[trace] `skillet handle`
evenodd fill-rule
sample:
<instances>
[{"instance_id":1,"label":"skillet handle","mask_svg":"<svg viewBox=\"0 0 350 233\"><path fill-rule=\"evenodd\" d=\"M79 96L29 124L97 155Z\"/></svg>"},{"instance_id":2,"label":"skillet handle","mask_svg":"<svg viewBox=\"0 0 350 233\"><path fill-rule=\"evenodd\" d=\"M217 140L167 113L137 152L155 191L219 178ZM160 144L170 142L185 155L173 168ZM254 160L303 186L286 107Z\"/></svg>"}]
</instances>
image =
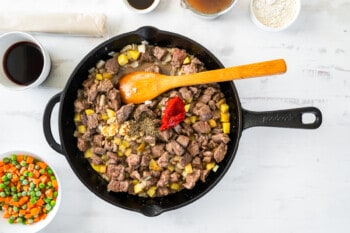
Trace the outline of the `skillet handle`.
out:
<instances>
[{"instance_id":1,"label":"skillet handle","mask_svg":"<svg viewBox=\"0 0 350 233\"><path fill-rule=\"evenodd\" d=\"M61 154L64 154L61 145L58 143L56 141L53 136L51 128L51 117L53 109L56 104L60 102L61 93L58 93L51 98L46 106L45 111L44 109L43 124L43 128L45 137L47 141L51 148L52 148L57 152Z\"/></svg>"},{"instance_id":2,"label":"skillet handle","mask_svg":"<svg viewBox=\"0 0 350 233\"><path fill-rule=\"evenodd\" d=\"M311 129L316 129L321 125L322 121L322 114L320 110L314 107L305 107L301 108L272 111L258 112L243 110L243 130L251 127L259 126L278 127L290 128ZM314 117L313 122L303 122L303 115L313 115Z\"/></svg>"}]
</instances>

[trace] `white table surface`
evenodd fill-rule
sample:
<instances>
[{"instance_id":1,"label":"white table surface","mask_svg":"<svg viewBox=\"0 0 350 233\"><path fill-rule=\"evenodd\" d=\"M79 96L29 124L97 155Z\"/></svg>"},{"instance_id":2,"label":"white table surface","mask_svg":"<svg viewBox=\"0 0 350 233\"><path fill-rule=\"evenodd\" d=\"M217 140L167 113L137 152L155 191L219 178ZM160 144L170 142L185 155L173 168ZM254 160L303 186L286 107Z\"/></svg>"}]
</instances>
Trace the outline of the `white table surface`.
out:
<instances>
[{"instance_id":1,"label":"white table surface","mask_svg":"<svg viewBox=\"0 0 350 233\"><path fill-rule=\"evenodd\" d=\"M45 157L54 166L61 180L63 193L61 208L52 223L41 232L57 233L66 232L100 233L117 232L140 232L147 233L162 232L203 233L222 232L253 233L257 232L276 233L307 233L350 232L350 226L350 82L350 2L346 0L304 0L299 18L293 26L284 32L274 33L261 31L250 20L248 0L239 0L235 8L225 15L212 21L204 20L181 8L178 0L163 0L155 11L146 15L135 14L127 10L121 0L18 0L14 1L0 0L0 12L34 13L41 12L99 12L108 15L109 35L104 38L70 37L59 35L35 35L50 52L53 64L51 75L41 86L30 90L15 92L0 88L0 152L20 149L32 151ZM85 55L97 45L114 35L134 30L145 25L182 34L195 40L208 48L227 66L279 58L287 60L288 72L281 76L247 80L235 82L244 109L259 111L314 106L323 112L323 124L316 130L287 129L256 127L244 131L235 159L229 171L217 186L201 199L185 207L152 218L116 207L99 199L78 180L63 155L56 153L45 140L42 125L44 108L51 97L62 90L72 70ZM53 113L52 124L55 135L58 135L58 109Z\"/></svg>"}]
</instances>

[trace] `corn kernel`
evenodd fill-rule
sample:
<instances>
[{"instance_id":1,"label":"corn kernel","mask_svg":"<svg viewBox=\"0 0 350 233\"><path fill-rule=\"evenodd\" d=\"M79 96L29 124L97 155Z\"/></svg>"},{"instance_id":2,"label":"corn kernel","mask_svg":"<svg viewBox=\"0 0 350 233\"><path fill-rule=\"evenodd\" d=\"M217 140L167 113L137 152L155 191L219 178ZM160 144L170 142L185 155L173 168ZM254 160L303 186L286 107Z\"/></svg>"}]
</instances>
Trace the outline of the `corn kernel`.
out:
<instances>
[{"instance_id":1,"label":"corn kernel","mask_svg":"<svg viewBox=\"0 0 350 233\"><path fill-rule=\"evenodd\" d=\"M127 55L123 54L120 54L118 57L118 61L119 65L123 66L127 64L128 63L128 59Z\"/></svg>"},{"instance_id":2,"label":"corn kernel","mask_svg":"<svg viewBox=\"0 0 350 233\"><path fill-rule=\"evenodd\" d=\"M220 112L223 113L227 113L229 109L229 105L225 103L221 105L220 108Z\"/></svg>"},{"instance_id":3,"label":"corn kernel","mask_svg":"<svg viewBox=\"0 0 350 233\"><path fill-rule=\"evenodd\" d=\"M187 124L191 124L191 120L188 116L187 118L185 118L184 122Z\"/></svg>"},{"instance_id":4,"label":"corn kernel","mask_svg":"<svg viewBox=\"0 0 350 233\"><path fill-rule=\"evenodd\" d=\"M220 121L223 122L229 122L230 121L230 117L229 113L221 113L220 116Z\"/></svg>"},{"instance_id":5,"label":"corn kernel","mask_svg":"<svg viewBox=\"0 0 350 233\"><path fill-rule=\"evenodd\" d=\"M217 124L215 120L214 119L210 119L208 122L211 128L213 128L217 127Z\"/></svg>"},{"instance_id":6,"label":"corn kernel","mask_svg":"<svg viewBox=\"0 0 350 233\"><path fill-rule=\"evenodd\" d=\"M106 173L106 167L107 169L106 165L100 165L100 171L98 172L102 173Z\"/></svg>"},{"instance_id":7,"label":"corn kernel","mask_svg":"<svg viewBox=\"0 0 350 233\"><path fill-rule=\"evenodd\" d=\"M186 104L184 107L186 112L188 112L190 108L190 104Z\"/></svg>"},{"instance_id":8,"label":"corn kernel","mask_svg":"<svg viewBox=\"0 0 350 233\"><path fill-rule=\"evenodd\" d=\"M224 122L223 124L222 122L223 132L223 133L228 134L230 133L230 123L228 122Z\"/></svg>"},{"instance_id":9,"label":"corn kernel","mask_svg":"<svg viewBox=\"0 0 350 233\"><path fill-rule=\"evenodd\" d=\"M91 167L97 172L100 172L100 165L97 165L90 163Z\"/></svg>"},{"instance_id":10,"label":"corn kernel","mask_svg":"<svg viewBox=\"0 0 350 233\"><path fill-rule=\"evenodd\" d=\"M116 112L114 110L108 109L106 111L108 117L110 118L115 117Z\"/></svg>"},{"instance_id":11,"label":"corn kernel","mask_svg":"<svg viewBox=\"0 0 350 233\"><path fill-rule=\"evenodd\" d=\"M151 159L149 164L149 168L150 170L159 171L161 170L161 168L158 164L154 159Z\"/></svg>"},{"instance_id":12,"label":"corn kernel","mask_svg":"<svg viewBox=\"0 0 350 233\"><path fill-rule=\"evenodd\" d=\"M111 79L113 76L111 73L105 72L102 74L103 79Z\"/></svg>"},{"instance_id":13,"label":"corn kernel","mask_svg":"<svg viewBox=\"0 0 350 233\"><path fill-rule=\"evenodd\" d=\"M100 118L105 121L107 121L109 118L107 114L101 114Z\"/></svg>"},{"instance_id":14,"label":"corn kernel","mask_svg":"<svg viewBox=\"0 0 350 233\"><path fill-rule=\"evenodd\" d=\"M190 63L191 61L190 57L187 56L184 60L183 63L185 65Z\"/></svg>"},{"instance_id":15,"label":"corn kernel","mask_svg":"<svg viewBox=\"0 0 350 233\"><path fill-rule=\"evenodd\" d=\"M214 168L216 164L214 163L216 162L209 162L211 163L207 163L206 166L206 170L210 170Z\"/></svg>"},{"instance_id":16,"label":"corn kernel","mask_svg":"<svg viewBox=\"0 0 350 233\"><path fill-rule=\"evenodd\" d=\"M142 183L138 183L134 185L134 190L135 194L137 194L143 191L144 185Z\"/></svg>"},{"instance_id":17,"label":"corn kernel","mask_svg":"<svg viewBox=\"0 0 350 233\"><path fill-rule=\"evenodd\" d=\"M78 132L82 134L84 134L86 131L86 127L83 125L79 125L78 128Z\"/></svg>"},{"instance_id":18,"label":"corn kernel","mask_svg":"<svg viewBox=\"0 0 350 233\"><path fill-rule=\"evenodd\" d=\"M198 117L196 116L191 116L190 119L191 123L195 123L197 121Z\"/></svg>"},{"instance_id":19,"label":"corn kernel","mask_svg":"<svg viewBox=\"0 0 350 233\"><path fill-rule=\"evenodd\" d=\"M139 152L143 152L145 148L146 144L145 142L142 142L137 148L136 150Z\"/></svg>"},{"instance_id":20,"label":"corn kernel","mask_svg":"<svg viewBox=\"0 0 350 233\"><path fill-rule=\"evenodd\" d=\"M86 109L85 111L86 115L89 115L94 114L94 110L92 109Z\"/></svg>"},{"instance_id":21,"label":"corn kernel","mask_svg":"<svg viewBox=\"0 0 350 233\"><path fill-rule=\"evenodd\" d=\"M176 169L175 168L174 165L170 164L168 166L168 170L172 172Z\"/></svg>"},{"instance_id":22,"label":"corn kernel","mask_svg":"<svg viewBox=\"0 0 350 233\"><path fill-rule=\"evenodd\" d=\"M154 197L156 193L157 187L156 186L152 186L146 191L148 192L146 192L149 197Z\"/></svg>"},{"instance_id":23,"label":"corn kernel","mask_svg":"<svg viewBox=\"0 0 350 233\"><path fill-rule=\"evenodd\" d=\"M79 113L76 113L74 117L74 122L81 122L81 117Z\"/></svg>"},{"instance_id":24,"label":"corn kernel","mask_svg":"<svg viewBox=\"0 0 350 233\"><path fill-rule=\"evenodd\" d=\"M124 155L128 157L132 152L132 149L131 148L127 148L125 151Z\"/></svg>"},{"instance_id":25,"label":"corn kernel","mask_svg":"<svg viewBox=\"0 0 350 233\"><path fill-rule=\"evenodd\" d=\"M102 74L98 73L95 75L96 80L102 80L103 78Z\"/></svg>"},{"instance_id":26,"label":"corn kernel","mask_svg":"<svg viewBox=\"0 0 350 233\"><path fill-rule=\"evenodd\" d=\"M121 139L119 138L115 138L113 141L113 143L117 144L115 145L120 145L121 143Z\"/></svg>"},{"instance_id":27,"label":"corn kernel","mask_svg":"<svg viewBox=\"0 0 350 233\"><path fill-rule=\"evenodd\" d=\"M84 152L84 157L87 158L91 158L93 153L91 150L92 149L89 149Z\"/></svg>"},{"instance_id":28,"label":"corn kernel","mask_svg":"<svg viewBox=\"0 0 350 233\"><path fill-rule=\"evenodd\" d=\"M171 183L170 185L170 189L177 191L180 190L180 186L181 187L179 183Z\"/></svg>"},{"instance_id":29,"label":"corn kernel","mask_svg":"<svg viewBox=\"0 0 350 233\"><path fill-rule=\"evenodd\" d=\"M128 58L133 60L137 60L139 58L140 54L141 53L137 50L128 50L127 55Z\"/></svg>"},{"instance_id":30,"label":"corn kernel","mask_svg":"<svg viewBox=\"0 0 350 233\"><path fill-rule=\"evenodd\" d=\"M191 174L193 172L191 163L188 163L185 167L185 171L187 174Z\"/></svg>"},{"instance_id":31,"label":"corn kernel","mask_svg":"<svg viewBox=\"0 0 350 233\"><path fill-rule=\"evenodd\" d=\"M219 109L221 105L226 103L226 101L224 97L223 99L219 100L216 105Z\"/></svg>"}]
</instances>

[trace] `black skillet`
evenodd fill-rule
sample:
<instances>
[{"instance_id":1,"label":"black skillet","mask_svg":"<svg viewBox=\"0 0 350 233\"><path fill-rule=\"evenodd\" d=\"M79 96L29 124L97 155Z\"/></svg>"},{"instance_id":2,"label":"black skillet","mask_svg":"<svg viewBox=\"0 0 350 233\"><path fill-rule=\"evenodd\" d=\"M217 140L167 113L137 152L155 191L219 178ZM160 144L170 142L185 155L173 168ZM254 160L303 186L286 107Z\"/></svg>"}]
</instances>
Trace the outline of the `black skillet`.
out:
<instances>
[{"instance_id":1,"label":"black skillet","mask_svg":"<svg viewBox=\"0 0 350 233\"><path fill-rule=\"evenodd\" d=\"M93 170L76 145L76 139L74 136L75 125L73 120L74 116L74 107L73 103L77 96L77 90L81 88L83 81L87 78L89 69L94 66L101 59L108 59L108 52L121 50L126 45L143 41L147 41L151 44L168 47L177 47L182 48L195 55L204 62L207 69L214 69L223 68L221 62L208 50L196 42L181 35L165 31L159 30L153 27L146 26L134 31L116 36L99 45L86 55L77 66L71 75L63 91L53 96L46 106L43 123L45 137L51 147L56 151L65 156L74 172L85 186L100 198L116 206L141 213L147 216L157 216L163 212L179 208L189 204L201 197L214 187L221 179L229 168L235 156L241 135L243 130L250 127L259 126L267 126L310 129L316 129L321 125L322 119L322 113L316 108L312 107L266 112L256 112L248 111L242 108L236 89L233 82L225 82L220 84L230 106L232 126L230 136L231 140L226 157L220 164L218 171L209 175L206 183L199 182L192 190L185 190L165 197L157 198L144 198L122 193L107 192L107 182ZM60 144L54 139L50 124L51 116L54 106L59 103L59 120L58 124L59 130ZM314 115L314 121L310 123L303 123L302 118L303 114L310 114Z\"/></svg>"}]
</instances>

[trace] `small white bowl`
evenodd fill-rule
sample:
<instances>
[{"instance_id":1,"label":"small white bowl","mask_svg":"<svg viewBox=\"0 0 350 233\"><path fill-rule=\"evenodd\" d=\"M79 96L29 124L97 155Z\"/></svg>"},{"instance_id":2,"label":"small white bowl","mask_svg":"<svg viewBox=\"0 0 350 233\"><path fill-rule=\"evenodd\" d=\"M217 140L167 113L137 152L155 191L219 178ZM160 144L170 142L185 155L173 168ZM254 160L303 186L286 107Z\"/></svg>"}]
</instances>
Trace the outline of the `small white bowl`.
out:
<instances>
[{"instance_id":1,"label":"small white bowl","mask_svg":"<svg viewBox=\"0 0 350 233\"><path fill-rule=\"evenodd\" d=\"M0 158L1 162L4 157L9 157L13 154L21 154L30 155L35 158L48 164L48 165L52 170L58 183L58 195L57 197L55 206L53 208L48 214L46 218L36 223L30 224L25 225L21 223L14 223L12 224L8 223L8 219L6 219L2 217L3 211L0 211L0 233L34 233L39 231L45 228L54 218L57 213L61 203L61 184L57 175L57 174L51 165L46 162L43 158L37 155L30 152L24 151L10 151L0 155Z\"/></svg>"},{"instance_id":2,"label":"small white bowl","mask_svg":"<svg viewBox=\"0 0 350 233\"><path fill-rule=\"evenodd\" d=\"M5 33L0 36L0 63L1 61L0 68L0 85L12 90L22 90L38 86L39 85L46 80L50 72L51 68L51 60L48 52L41 44L37 39L28 33L16 31L12 32ZM5 69L3 63L4 63L5 55L10 48L14 45L21 42L29 42L35 44L40 50L43 56L43 67L41 72L38 78L33 82L27 85L22 85L18 84L11 80L6 74Z\"/></svg>"},{"instance_id":3,"label":"small white bowl","mask_svg":"<svg viewBox=\"0 0 350 233\"><path fill-rule=\"evenodd\" d=\"M201 12L193 7L191 5L187 0L181 0L181 7L188 9L193 13L198 16L204 19L214 19L226 13L232 9L236 4L238 1L239 0L234 0L224 9L218 12L214 13L205 13ZM214 1L216 0L212 0Z\"/></svg>"},{"instance_id":4,"label":"small white bowl","mask_svg":"<svg viewBox=\"0 0 350 233\"><path fill-rule=\"evenodd\" d=\"M251 18L255 25L259 27L260 29L271 32L277 32L282 31L286 29L292 25L297 19L299 15L301 7L300 0L251 0L250 6Z\"/></svg>"},{"instance_id":5,"label":"small white bowl","mask_svg":"<svg viewBox=\"0 0 350 233\"><path fill-rule=\"evenodd\" d=\"M148 7L144 9L139 9L131 5L128 0L123 0L124 4L126 5L129 10L142 14L148 13L152 11L159 5L160 1L161 0L154 0L152 4ZM142 0L138 0L140 1Z\"/></svg>"}]
</instances>

